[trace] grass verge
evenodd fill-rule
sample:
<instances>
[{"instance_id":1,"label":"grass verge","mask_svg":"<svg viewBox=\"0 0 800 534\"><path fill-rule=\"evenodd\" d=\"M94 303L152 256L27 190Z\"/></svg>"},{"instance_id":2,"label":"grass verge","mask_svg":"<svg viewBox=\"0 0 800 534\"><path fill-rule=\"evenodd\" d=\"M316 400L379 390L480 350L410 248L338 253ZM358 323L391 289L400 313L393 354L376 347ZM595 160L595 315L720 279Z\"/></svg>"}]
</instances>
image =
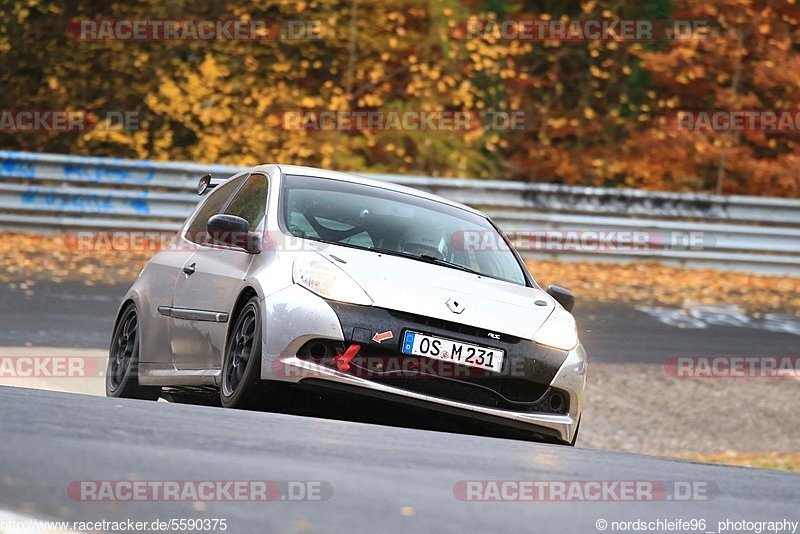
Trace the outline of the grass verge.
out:
<instances>
[{"instance_id":1,"label":"grass verge","mask_svg":"<svg viewBox=\"0 0 800 534\"><path fill-rule=\"evenodd\" d=\"M729 465L751 467L792 472L800 473L800 454L786 453L754 454L748 454L732 452L726 452L718 454L690 455L680 455L679 458L696 461Z\"/></svg>"}]
</instances>

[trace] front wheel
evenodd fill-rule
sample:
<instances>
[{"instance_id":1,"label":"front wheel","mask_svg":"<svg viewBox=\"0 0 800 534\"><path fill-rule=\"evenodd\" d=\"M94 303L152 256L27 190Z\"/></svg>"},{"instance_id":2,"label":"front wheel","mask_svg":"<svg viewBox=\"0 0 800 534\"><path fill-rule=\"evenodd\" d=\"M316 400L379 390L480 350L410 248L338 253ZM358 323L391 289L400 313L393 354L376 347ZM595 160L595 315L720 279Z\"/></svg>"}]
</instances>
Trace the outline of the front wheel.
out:
<instances>
[{"instance_id":1,"label":"front wheel","mask_svg":"<svg viewBox=\"0 0 800 534\"><path fill-rule=\"evenodd\" d=\"M139 337L140 332L136 307L131 303L126 306L115 326L110 347L106 375L106 396L111 397L132 398L150 400L157 400L161 392L161 388L155 387L141 386L138 381L138 370L140 341Z\"/></svg>"},{"instance_id":2,"label":"front wheel","mask_svg":"<svg viewBox=\"0 0 800 534\"><path fill-rule=\"evenodd\" d=\"M265 387L260 380L261 364L261 323L261 316L260 305L258 297L252 297L244 306L238 314L227 343L223 362L220 395L222 406L229 408L255 408L262 399Z\"/></svg>"}]
</instances>

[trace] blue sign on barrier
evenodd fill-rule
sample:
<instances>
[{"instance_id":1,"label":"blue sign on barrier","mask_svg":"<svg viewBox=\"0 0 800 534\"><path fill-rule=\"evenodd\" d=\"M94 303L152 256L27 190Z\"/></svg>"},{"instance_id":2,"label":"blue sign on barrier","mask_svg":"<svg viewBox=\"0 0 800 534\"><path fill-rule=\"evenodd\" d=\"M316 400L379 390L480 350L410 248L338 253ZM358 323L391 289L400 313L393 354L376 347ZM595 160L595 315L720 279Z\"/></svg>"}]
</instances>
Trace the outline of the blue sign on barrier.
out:
<instances>
[{"instance_id":1,"label":"blue sign on barrier","mask_svg":"<svg viewBox=\"0 0 800 534\"><path fill-rule=\"evenodd\" d=\"M155 176L155 172L152 168L148 169L145 168L132 170L118 167L112 167L98 166L94 167L88 166L82 163L68 163L63 166L64 173L66 177L80 178L90 182L101 183L124 183L145 184L151 182Z\"/></svg>"},{"instance_id":2,"label":"blue sign on barrier","mask_svg":"<svg viewBox=\"0 0 800 534\"><path fill-rule=\"evenodd\" d=\"M0 161L0 176L6 176L24 178L35 178L36 174L36 170L33 164L21 161L11 158L5 158Z\"/></svg>"}]
</instances>

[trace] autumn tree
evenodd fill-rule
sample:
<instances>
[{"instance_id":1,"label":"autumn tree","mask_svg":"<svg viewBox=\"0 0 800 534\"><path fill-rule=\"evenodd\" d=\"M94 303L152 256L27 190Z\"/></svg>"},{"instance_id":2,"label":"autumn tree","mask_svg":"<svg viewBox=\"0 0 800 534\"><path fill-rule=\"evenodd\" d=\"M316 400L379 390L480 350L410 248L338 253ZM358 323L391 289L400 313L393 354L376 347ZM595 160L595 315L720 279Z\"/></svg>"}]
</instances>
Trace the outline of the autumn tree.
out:
<instances>
[{"instance_id":1,"label":"autumn tree","mask_svg":"<svg viewBox=\"0 0 800 534\"><path fill-rule=\"evenodd\" d=\"M8 0L0 4L0 110L39 109L139 112L143 118L138 131L98 130L81 133L0 133L0 147L23 150L246 165L264 162L298 163L349 170L555 182L573 184L800 197L796 133L678 131L668 120L676 110L767 110L800 108L797 3L768 0L643 0L637 3L620 0L522 0L510 3L498 0L277 0L200 2ZM85 41L68 37L67 24L77 19L261 20L304 20L319 23L320 39L241 41ZM568 21L591 19L698 20L708 24L704 38L636 42L615 40L531 41L459 37L458 26L468 19L492 20L535 18ZM461 111L522 111L528 118L526 131L293 131L280 128L281 113L296 110Z\"/></svg>"}]
</instances>

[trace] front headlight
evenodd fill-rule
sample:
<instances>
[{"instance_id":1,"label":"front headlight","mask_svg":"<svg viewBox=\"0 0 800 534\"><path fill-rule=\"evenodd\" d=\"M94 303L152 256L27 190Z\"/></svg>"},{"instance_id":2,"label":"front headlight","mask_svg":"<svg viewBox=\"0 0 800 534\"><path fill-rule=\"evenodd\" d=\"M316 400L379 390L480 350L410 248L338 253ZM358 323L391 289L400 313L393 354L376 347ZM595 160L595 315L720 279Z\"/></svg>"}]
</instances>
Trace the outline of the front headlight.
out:
<instances>
[{"instance_id":1,"label":"front headlight","mask_svg":"<svg viewBox=\"0 0 800 534\"><path fill-rule=\"evenodd\" d=\"M329 261L320 256L313 254L306 257L296 259L293 265L293 282L324 298L353 304L372 305L372 301L363 289L351 278L345 272Z\"/></svg>"},{"instance_id":2,"label":"front headlight","mask_svg":"<svg viewBox=\"0 0 800 534\"><path fill-rule=\"evenodd\" d=\"M568 351L576 347L578 343L578 337L576 324L572 315L560 306L556 305L555 309L549 317L534 336L534 342L558 349Z\"/></svg>"}]
</instances>

